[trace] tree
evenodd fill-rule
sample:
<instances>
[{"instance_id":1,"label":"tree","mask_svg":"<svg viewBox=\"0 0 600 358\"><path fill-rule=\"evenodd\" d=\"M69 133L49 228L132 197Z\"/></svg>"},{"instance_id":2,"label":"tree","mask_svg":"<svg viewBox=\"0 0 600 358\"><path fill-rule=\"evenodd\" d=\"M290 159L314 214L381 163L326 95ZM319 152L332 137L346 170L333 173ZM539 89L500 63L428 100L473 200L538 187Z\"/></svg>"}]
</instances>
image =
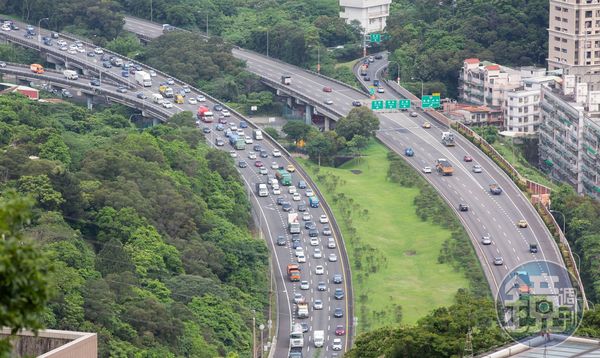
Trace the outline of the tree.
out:
<instances>
[{"instance_id":1,"label":"tree","mask_svg":"<svg viewBox=\"0 0 600 358\"><path fill-rule=\"evenodd\" d=\"M50 180L47 175L40 175L36 176L24 176L19 179L18 184L19 191L24 194L31 195L39 204L43 208L50 210L56 210L64 201L61 194L52 187Z\"/></svg>"},{"instance_id":2,"label":"tree","mask_svg":"<svg viewBox=\"0 0 600 358\"><path fill-rule=\"evenodd\" d=\"M335 143L328 137L319 132L316 132L308 138L307 143L305 147L309 155L310 159L316 162L321 166L322 159L329 160L331 156L335 153L336 149Z\"/></svg>"},{"instance_id":3,"label":"tree","mask_svg":"<svg viewBox=\"0 0 600 358\"><path fill-rule=\"evenodd\" d=\"M276 128L272 127L266 127L265 126L264 131L275 140L278 140L279 138L279 133Z\"/></svg>"},{"instance_id":4,"label":"tree","mask_svg":"<svg viewBox=\"0 0 600 358\"><path fill-rule=\"evenodd\" d=\"M29 220L32 201L18 196L15 191L4 193L0 199L0 235L4 238L0 242L0 301L0 326L11 328L11 334L15 334L21 329L31 329L36 330L42 328L42 314L46 308L46 304L50 297L51 288L48 279L50 265L46 257L35 247L31 241L22 235L21 229ZM8 355L11 350L10 337L0 340L0 356Z\"/></svg>"},{"instance_id":5,"label":"tree","mask_svg":"<svg viewBox=\"0 0 600 358\"><path fill-rule=\"evenodd\" d=\"M371 138L374 134L375 131L379 129L379 120L370 109L363 107L359 107L351 110L347 117L341 118L337 123L335 131L347 140L352 140L353 136L358 134L366 138Z\"/></svg>"},{"instance_id":6,"label":"tree","mask_svg":"<svg viewBox=\"0 0 600 358\"><path fill-rule=\"evenodd\" d=\"M289 121L283 126L282 130L291 140L296 141L300 139L306 140L309 133L314 129L310 126L301 121L297 121Z\"/></svg>"},{"instance_id":7,"label":"tree","mask_svg":"<svg viewBox=\"0 0 600 358\"><path fill-rule=\"evenodd\" d=\"M69 166L71 162L71 158L68 146L65 143L61 137L57 135L51 135L46 142L40 145L40 157L47 159L53 160L57 160L61 162L66 166Z\"/></svg>"}]
</instances>

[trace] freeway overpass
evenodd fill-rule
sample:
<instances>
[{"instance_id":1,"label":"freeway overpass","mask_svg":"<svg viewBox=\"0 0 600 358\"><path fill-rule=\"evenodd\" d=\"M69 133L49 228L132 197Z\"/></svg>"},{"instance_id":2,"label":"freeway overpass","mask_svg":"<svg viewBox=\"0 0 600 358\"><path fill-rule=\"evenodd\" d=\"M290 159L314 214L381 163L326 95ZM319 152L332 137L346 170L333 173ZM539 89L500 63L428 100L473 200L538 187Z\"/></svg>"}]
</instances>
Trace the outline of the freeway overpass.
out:
<instances>
[{"instance_id":1,"label":"freeway overpass","mask_svg":"<svg viewBox=\"0 0 600 358\"><path fill-rule=\"evenodd\" d=\"M529 261L546 260L564 266L563 259L551 234L529 201L508 176L483 153L458 133L454 133L458 144L454 147L445 147L440 140L442 131L452 131L436 123L428 130L421 127L424 122L433 120L424 112L418 111L417 117L410 117L407 112L391 111L387 113L377 113L382 127L376 136L392 150L403 157L405 147L412 147L417 154L412 158L405 158L419 173L424 166L433 167L437 158L446 158L454 164L455 175L451 177L429 175L425 176L452 208L456 209L459 203L469 204L471 208L467 213L456 211L470 236L494 295L498 292L502 279L515 268ZM277 83L281 73L291 73L293 77L293 90L302 93L303 98L311 98L310 103L317 108L323 107L321 98L330 97L334 104L331 108L340 115L345 115L352 109L351 102L358 99L367 104L365 93L337 81L266 56L236 48L233 53L236 57L245 60L249 70L262 78L267 85ZM163 35L161 25L126 16L126 29L140 35L147 40ZM369 66L369 74L372 79L378 78L388 62L385 57ZM471 155L483 168L483 174L472 173L472 165L463 162L464 155ZM398 98L393 88L384 83L385 92L376 94L378 99L389 99ZM491 195L487 186L495 182L505 191L501 196ZM524 218L529 224L529 228L519 229L515 223ZM488 233L492 238L492 245L482 245L481 240ZM539 253L529 253L529 247L531 243L539 245ZM493 264L495 257L502 257L504 262L497 266ZM331 87L334 91L323 96L323 87ZM367 85L355 66L356 75L363 85ZM570 280L561 273L556 273L565 281ZM273 86L279 92L281 86Z\"/></svg>"},{"instance_id":2,"label":"freeway overpass","mask_svg":"<svg viewBox=\"0 0 600 358\"><path fill-rule=\"evenodd\" d=\"M257 197L255 190L256 183L266 183L267 174L259 174L254 161L249 158L253 148L237 151L228 146L218 147L230 151L236 162L245 161L249 166L238 168L247 187L254 210L257 225L263 235L270 250L277 297L277 316L272 324L275 332L274 349L270 353L276 357L286 357L289 350L289 334L293 323L306 323L309 330L305 335L304 356L337 357L339 352L331 351L337 325L343 326L347 333L340 337L343 343L342 353L350 348L354 332L353 323L354 314L350 267L341 234L330 209L314 183L284 148L270 138L257 143L268 153L268 158L261 158L266 166L280 166L294 165L297 169L291 176L294 184L304 180L320 199L321 205L316 208L307 207L307 212L315 223L321 235L325 225L319 222L320 215L326 215L329 219L335 248L328 247L328 236L323 234L316 243L308 238L308 230L303 227L300 237L300 243L307 258L306 263L301 263L303 280L308 281L308 289L301 289L301 282L288 282L286 272L287 263L300 263L292 250L291 236L287 227L287 214L277 202L272 190L268 197ZM57 68L77 69L87 76L74 81L65 79L61 72L49 70L40 75L31 72L26 67L10 65L0 68L0 72L35 82L44 82L58 86L78 89L92 104L94 96L104 96L110 100L133 107L158 120L165 121L173 115L182 111L197 111L198 104L190 104L189 99L203 95L207 101L199 103L212 108L220 102L190 85L185 103L166 108L150 100L152 94L158 93L158 83L168 81L169 76L157 70L151 87L141 87L130 78L120 77L121 69L98 67L97 56L87 56L96 46L83 42L84 52L69 53L52 46L40 45L36 39L24 38L21 32L1 32L0 38L40 51L50 61L56 63ZM311 307L310 319L296 319L293 297L297 293L302 295ZM298 190L302 195L299 201L294 201L292 195L284 187L279 197L291 203L294 211L300 209L297 204L308 201L305 190ZM321 349L315 349L312 344L312 333L316 330L325 330L325 346ZM232 117L223 117L233 126L242 121L248 122L251 127L245 134L251 137L252 122L231 109ZM216 129L216 124L200 124L212 130L206 136L209 144L214 145L221 134ZM96 76L103 79L100 86L91 86L88 76ZM342 288L345 294L342 299L333 299L335 288ZM317 298L323 302L323 309L313 310L312 305ZM336 274L342 274L342 283L332 283L332 277ZM281 234L287 239L284 246L277 245L277 238ZM342 308L343 317L333 317L336 308ZM173 78L174 86L182 88L186 84ZM61 38L71 42L75 37L61 34ZM278 158L272 155L278 148L284 155ZM325 291L318 290L317 285L325 282ZM317 266L323 266L323 274L317 274ZM40 29L43 36L49 36L49 31ZM130 89L124 93L118 91L118 87ZM151 70L148 66L132 61L142 66L144 70ZM316 249L320 249L322 257L316 257ZM274 175L271 167L268 173Z\"/></svg>"}]
</instances>

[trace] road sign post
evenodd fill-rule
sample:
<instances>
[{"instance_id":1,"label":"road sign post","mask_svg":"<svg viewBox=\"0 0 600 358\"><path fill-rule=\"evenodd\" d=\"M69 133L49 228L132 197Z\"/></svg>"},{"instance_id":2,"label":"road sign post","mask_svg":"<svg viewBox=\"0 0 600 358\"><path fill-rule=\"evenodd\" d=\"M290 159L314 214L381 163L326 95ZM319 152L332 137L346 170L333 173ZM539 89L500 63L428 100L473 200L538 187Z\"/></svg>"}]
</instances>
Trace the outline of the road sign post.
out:
<instances>
[{"instance_id":1,"label":"road sign post","mask_svg":"<svg viewBox=\"0 0 600 358\"><path fill-rule=\"evenodd\" d=\"M396 100L386 100L385 103L385 109L397 109L398 107L398 101Z\"/></svg>"},{"instance_id":2,"label":"road sign post","mask_svg":"<svg viewBox=\"0 0 600 358\"><path fill-rule=\"evenodd\" d=\"M399 108L402 109L410 109L411 105L411 103L410 99L400 99L399 102Z\"/></svg>"},{"instance_id":3,"label":"road sign post","mask_svg":"<svg viewBox=\"0 0 600 358\"><path fill-rule=\"evenodd\" d=\"M384 108L384 101L382 100L373 100L375 101L371 101L371 109L374 110L380 110Z\"/></svg>"},{"instance_id":4,"label":"road sign post","mask_svg":"<svg viewBox=\"0 0 600 358\"><path fill-rule=\"evenodd\" d=\"M374 33L370 34L370 42L375 43L380 43L381 41L381 34L377 33Z\"/></svg>"},{"instance_id":5,"label":"road sign post","mask_svg":"<svg viewBox=\"0 0 600 358\"><path fill-rule=\"evenodd\" d=\"M440 96L427 95L423 95L421 101L422 99L422 108L439 108L440 106Z\"/></svg>"}]
</instances>

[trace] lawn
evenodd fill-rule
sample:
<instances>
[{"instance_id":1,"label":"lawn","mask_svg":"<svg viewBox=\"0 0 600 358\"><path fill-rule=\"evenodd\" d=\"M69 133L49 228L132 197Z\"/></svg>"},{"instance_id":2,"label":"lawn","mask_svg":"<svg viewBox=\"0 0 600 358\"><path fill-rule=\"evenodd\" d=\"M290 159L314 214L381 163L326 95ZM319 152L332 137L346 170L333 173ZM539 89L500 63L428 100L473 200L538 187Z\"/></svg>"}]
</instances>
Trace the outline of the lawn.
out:
<instances>
[{"instance_id":1,"label":"lawn","mask_svg":"<svg viewBox=\"0 0 600 358\"><path fill-rule=\"evenodd\" d=\"M398 323L398 305L401 306L402 323L412 324L436 307L450 304L457 289L469 286L463 274L454 270L448 264L439 264L437 260L442 244L450 235L450 231L428 222L423 222L416 216L413 201L419 191L415 188L404 188L386 179L389 163L386 156L389 150L379 143L373 143L364 153L365 157L353 160L338 168L319 167L305 160L301 162L317 183L334 212L343 233L352 268L355 305L355 314L358 318L357 331L363 332L386 325ZM343 218L343 212L349 206L347 201L339 200L340 193L350 198L356 203L350 215L356 235L350 233L351 229ZM340 179L334 186L323 181L323 176L336 176ZM376 273L367 271L374 266Z\"/></svg>"},{"instance_id":2,"label":"lawn","mask_svg":"<svg viewBox=\"0 0 600 358\"><path fill-rule=\"evenodd\" d=\"M359 59L355 59L344 63L339 63L335 64L336 69L337 68L342 67L348 67L351 71L354 65L358 60Z\"/></svg>"}]
</instances>

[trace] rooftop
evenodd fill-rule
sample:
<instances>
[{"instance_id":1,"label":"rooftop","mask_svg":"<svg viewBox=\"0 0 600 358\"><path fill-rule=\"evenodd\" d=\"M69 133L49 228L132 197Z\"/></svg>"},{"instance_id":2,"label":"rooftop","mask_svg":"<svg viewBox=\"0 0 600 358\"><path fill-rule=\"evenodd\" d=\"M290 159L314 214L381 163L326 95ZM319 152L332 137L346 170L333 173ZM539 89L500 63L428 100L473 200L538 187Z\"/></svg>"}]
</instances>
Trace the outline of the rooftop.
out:
<instances>
[{"instance_id":1,"label":"rooftop","mask_svg":"<svg viewBox=\"0 0 600 358\"><path fill-rule=\"evenodd\" d=\"M478 358L502 358L506 357L525 358L569 358L573 357L584 358L600 358L600 341L592 339L577 337L566 337L555 335L549 342L545 341L542 337L538 337L500 349L494 352L489 352L478 356ZM565 339L564 342L557 344L557 339Z\"/></svg>"}]
</instances>

